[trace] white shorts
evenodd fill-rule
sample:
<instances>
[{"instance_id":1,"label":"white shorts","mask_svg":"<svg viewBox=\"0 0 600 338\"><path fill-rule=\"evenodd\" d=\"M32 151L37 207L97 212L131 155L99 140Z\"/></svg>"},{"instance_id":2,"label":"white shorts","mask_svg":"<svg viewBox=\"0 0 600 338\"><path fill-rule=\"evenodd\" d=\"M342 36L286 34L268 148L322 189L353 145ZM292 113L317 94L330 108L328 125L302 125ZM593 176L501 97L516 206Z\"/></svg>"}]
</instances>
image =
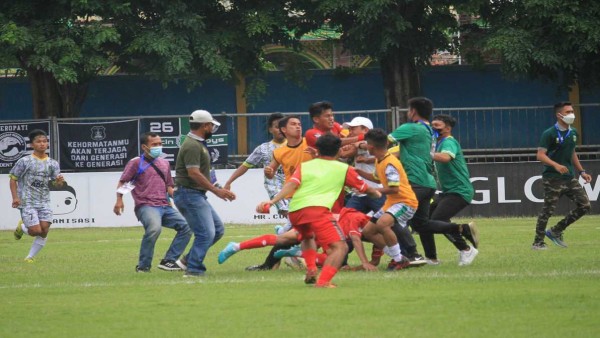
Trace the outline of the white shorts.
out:
<instances>
[{"instance_id":1,"label":"white shorts","mask_svg":"<svg viewBox=\"0 0 600 338\"><path fill-rule=\"evenodd\" d=\"M406 227L409 220L413 217L416 210L402 203L396 203L386 210L381 209L376 213L372 216L372 221L376 222L385 212L393 216L396 220L402 227Z\"/></svg>"},{"instance_id":2,"label":"white shorts","mask_svg":"<svg viewBox=\"0 0 600 338\"><path fill-rule=\"evenodd\" d=\"M46 207L38 208L30 207L26 207L21 210L21 218L24 225L28 228L32 226L39 225L41 221L43 221L51 223L53 218L53 214L51 209Z\"/></svg>"}]
</instances>

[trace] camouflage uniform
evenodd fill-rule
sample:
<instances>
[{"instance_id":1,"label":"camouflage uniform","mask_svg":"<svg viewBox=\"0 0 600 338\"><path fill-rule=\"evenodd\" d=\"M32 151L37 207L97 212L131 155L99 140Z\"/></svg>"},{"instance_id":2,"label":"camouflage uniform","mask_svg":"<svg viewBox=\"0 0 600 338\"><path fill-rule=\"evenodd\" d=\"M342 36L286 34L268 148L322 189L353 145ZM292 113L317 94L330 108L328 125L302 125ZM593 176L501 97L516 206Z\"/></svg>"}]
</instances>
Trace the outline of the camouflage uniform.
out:
<instances>
[{"instance_id":1,"label":"camouflage uniform","mask_svg":"<svg viewBox=\"0 0 600 338\"><path fill-rule=\"evenodd\" d=\"M551 166L544 165L543 177L544 197L544 204L537 221L534 244L543 242L548 221L553 214L560 197L564 195L576 204L577 207L550 229L553 234L562 238L562 234L566 228L580 218L585 214L590 211L591 207L587 194L579 183L573 166L572 159L576 144L578 134L576 129L572 127L566 130L561 130L558 124L546 130L542 135L539 147L541 149L546 149L548 157L558 163L567 167L570 172L563 174L559 173Z\"/></svg>"},{"instance_id":2,"label":"camouflage uniform","mask_svg":"<svg viewBox=\"0 0 600 338\"><path fill-rule=\"evenodd\" d=\"M580 218L585 214L590 211L591 206L587 195L583 188L575 178L568 179L558 178L543 178L544 196L544 204L542 210L539 215L536 226L536 233L534 242L543 242L545 234L546 227L549 219L553 214L560 197L564 195L576 204L576 208L570 211L568 215L558 222L551 230L554 234L561 235L566 228Z\"/></svg>"}]
</instances>

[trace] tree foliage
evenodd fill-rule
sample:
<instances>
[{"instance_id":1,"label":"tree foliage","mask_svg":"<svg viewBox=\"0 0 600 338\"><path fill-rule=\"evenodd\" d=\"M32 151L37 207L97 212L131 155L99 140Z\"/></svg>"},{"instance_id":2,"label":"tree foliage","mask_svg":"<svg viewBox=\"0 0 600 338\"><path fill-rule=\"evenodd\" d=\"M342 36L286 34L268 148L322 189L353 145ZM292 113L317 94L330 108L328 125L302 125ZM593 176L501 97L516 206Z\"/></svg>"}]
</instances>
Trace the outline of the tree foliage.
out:
<instances>
[{"instance_id":1,"label":"tree foliage","mask_svg":"<svg viewBox=\"0 0 600 338\"><path fill-rule=\"evenodd\" d=\"M281 2L274 0L203 1L119 0L34 0L25 2L19 1L1 2L0 10L0 54L15 57L26 71L32 85L34 118L44 118L50 116L67 117L78 116L90 80L102 70L117 64L123 71L148 75L160 81L186 81L191 87L210 77L235 80L235 74L254 75L261 73L262 46L269 43L293 45L295 40L288 32L299 26L297 17L288 15L293 8L282 6Z\"/></svg>"},{"instance_id":2,"label":"tree foliage","mask_svg":"<svg viewBox=\"0 0 600 338\"><path fill-rule=\"evenodd\" d=\"M111 55L104 47L109 44L117 42L119 37L115 29L94 19L94 8L89 2L77 1L50 1L35 0L27 1L1 2L0 7L0 52L5 59L11 57L16 60L21 68L25 70L32 86L34 118L42 118L50 116L71 116L76 114L84 99L89 80L101 69L108 67L111 63Z\"/></svg>"},{"instance_id":3,"label":"tree foliage","mask_svg":"<svg viewBox=\"0 0 600 338\"><path fill-rule=\"evenodd\" d=\"M319 19L342 32L342 41L345 47L353 52L374 57L379 60L383 78L387 105L405 107L409 98L420 94L419 67L429 64L432 54L438 50L450 50L452 46L452 33L458 30L457 21L451 5L458 5L463 1L433 0L375 0L371 1L353 0L322 0L313 2L317 5L307 9L308 16Z\"/></svg>"},{"instance_id":4,"label":"tree foliage","mask_svg":"<svg viewBox=\"0 0 600 338\"><path fill-rule=\"evenodd\" d=\"M506 74L516 77L542 78L559 81L568 87L576 82L587 85L594 85L600 83L600 24L600 2L593 0L497 0L493 1L480 1L478 11L485 24L482 33L477 40L483 53L499 55Z\"/></svg>"}]
</instances>

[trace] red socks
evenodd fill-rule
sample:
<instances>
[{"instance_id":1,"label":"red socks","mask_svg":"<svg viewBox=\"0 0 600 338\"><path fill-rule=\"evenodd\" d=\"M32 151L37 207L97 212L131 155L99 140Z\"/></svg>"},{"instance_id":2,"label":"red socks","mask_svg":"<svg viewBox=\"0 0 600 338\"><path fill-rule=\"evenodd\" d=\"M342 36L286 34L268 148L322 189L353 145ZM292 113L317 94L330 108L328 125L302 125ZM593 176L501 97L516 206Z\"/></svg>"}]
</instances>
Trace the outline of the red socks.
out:
<instances>
[{"instance_id":1,"label":"red socks","mask_svg":"<svg viewBox=\"0 0 600 338\"><path fill-rule=\"evenodd\" d=\"M259 248L267 246L271 246L275 245L277 239L277 235L271 234L267 235L260 236L243 242L239 243L240 249L240 250L244 250L248 249Z\"/></svg>"},{"instance_id":2,"label":"red socks","mask_svg":"<svg viewBox=\"0 0 600 338\"><path fill-rule=\"evenodd\" d=\"M321 285L328 284L332 279L334 277L338 270L334 267L330 265L324 265L319 276L316 285Z\"/></svg>"},{"instance_id":3,"label":"red socks","mask_svg":"<svg viewBox=\"0 0 600 338\"><path fill-rule=\"evenodd\" d=\"M305 263L307 267L307 270L317 270L316 260L317 254L316 250L310 249L308 250L303 250L302 253L302 257L305 259Z\"/></svg>"},{"instance_id":4,"label":"red socks","mask_svg":"<svg viewBox=\"0 0 600 338\"><path fill-rule=\"evenodd\" d=\"M319 266L323 266L324 263L327 257L327 254L323 253L317 253L316 256L316 265Z\"/></svg>"}]
</instances>

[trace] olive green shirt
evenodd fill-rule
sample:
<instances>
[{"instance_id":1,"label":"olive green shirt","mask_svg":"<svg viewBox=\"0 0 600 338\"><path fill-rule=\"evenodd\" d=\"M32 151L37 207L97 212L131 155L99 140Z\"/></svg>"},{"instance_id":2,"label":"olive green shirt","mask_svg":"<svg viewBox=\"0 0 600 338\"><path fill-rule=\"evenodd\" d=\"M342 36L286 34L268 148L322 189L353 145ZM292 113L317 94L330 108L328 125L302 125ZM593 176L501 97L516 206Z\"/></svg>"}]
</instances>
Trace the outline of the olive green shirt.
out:
<instances>
[{"instance_id":1,"label":"olive green shirt","mask_svg":"<svg viewBox=\"0 0 600 338\"><path fill-rule=\"evenodd\" d=\"M182 186L188 188L205 191L205 189L201 188L194 180L190 178L187 169L195 167L199 169L202 174L210 181L211 158L208 149L201 141L188 136L187 136L183 142L178 153L175 166L175 170L176 174L175 179L175 184L178 186Z\"/></svg>"}]
</instances>

